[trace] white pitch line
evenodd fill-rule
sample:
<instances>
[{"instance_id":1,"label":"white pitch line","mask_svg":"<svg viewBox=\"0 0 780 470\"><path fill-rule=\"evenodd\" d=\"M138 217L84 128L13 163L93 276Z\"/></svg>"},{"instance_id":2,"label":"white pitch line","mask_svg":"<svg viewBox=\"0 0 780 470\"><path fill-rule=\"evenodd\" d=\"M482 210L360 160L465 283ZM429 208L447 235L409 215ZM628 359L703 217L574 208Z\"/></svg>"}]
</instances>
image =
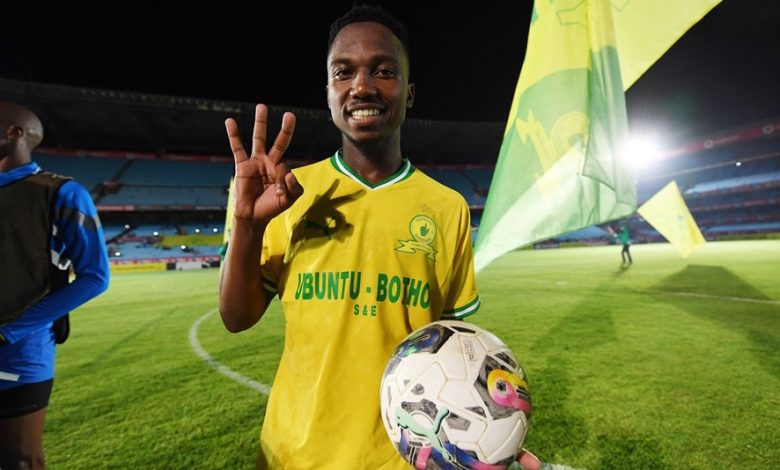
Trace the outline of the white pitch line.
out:
<instances>
[{"instance_id":1,"label":"white pitch line","mask_svg":"<svg viewBox=\"0 0 780 470\"><path fill-rule=\"evenodd\" d=\"M203 315L194 322L189 331L189 342L194 352L205 362L221 374L240 384L255 390L264 395L269 395L270 391L269 386L249 378L237 372L222 364L212 357L202 346L198 338L198 330L201 323L218 310L212 309Z\"/></svg>"}]
</instances>

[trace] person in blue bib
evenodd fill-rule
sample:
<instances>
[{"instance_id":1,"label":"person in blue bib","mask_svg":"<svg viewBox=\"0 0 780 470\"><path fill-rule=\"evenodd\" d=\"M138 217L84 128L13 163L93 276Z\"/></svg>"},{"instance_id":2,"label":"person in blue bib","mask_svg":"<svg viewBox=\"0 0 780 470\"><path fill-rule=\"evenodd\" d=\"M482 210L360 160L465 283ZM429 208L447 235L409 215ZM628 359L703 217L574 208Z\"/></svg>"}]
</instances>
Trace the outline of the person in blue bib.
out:
<instances>
[{"instance_id":1,"label":"person in blue bib","mask_svg":"<svg viewBox=\"0 0 780 470\"><path fill-rule=\"evenodd\" d=\"M96 209L87 190L72 179L43 171L32 159L32 152L43 140L43 126L37 116L28 109L17 104L0 101L0 248L0 469L28 469L45 468L42 438L46 410L52 390L56 343L64 342L69 330L67 319L68 313L106 290L109 282L109 268L103 233ZM69 276L71 269L75 274L75 280L70 282Z\"/></svg>"}]
</instances>

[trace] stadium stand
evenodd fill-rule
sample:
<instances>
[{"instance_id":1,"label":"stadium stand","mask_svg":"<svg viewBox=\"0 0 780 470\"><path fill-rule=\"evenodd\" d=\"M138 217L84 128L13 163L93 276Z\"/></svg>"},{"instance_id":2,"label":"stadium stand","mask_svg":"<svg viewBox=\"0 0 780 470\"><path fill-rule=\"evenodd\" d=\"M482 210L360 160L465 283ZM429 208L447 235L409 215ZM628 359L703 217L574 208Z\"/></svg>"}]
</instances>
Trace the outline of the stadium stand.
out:
<instances>
[{"instance_id":1,"label":"stadium stand","mask_svg":"<svg viewBox=\"0 0 780 470\"><path fill-rule=\"evenodd\" d=\"M198 256L218 256L219 246L192 246L185 249L179 248L172 248L168 249L154 246L145 246L128 242L112 245L113 249L109 250L109 254L112 259L135 260L155 258L176 258Z\"/></svg>"},{"instance_id":2,"label":"stadium stand","mask_svg":"<svg viewBox=\"0 0 780 470\"><path fill-rule=\"evenodd\" d=\"M90 190L98 206L108 242L121 253L119 259L176 258L191 256L192 252L159 247L167 237L221 232L225 215L228 181L234 170L221 123L229 116L237 117L242 129L251 129L253 104L47 85L0 79L0 89L7 98L27 103L47 117L47 144L61 147L40 149L33 158L49 171L73 176ZM637 189L639 205L671 181L678 183L693 214L707 237L744 233L749 234L777 232L780 213L780 121L775 118L691 140L664 151L653 167L640 172ZM462 193L472 212L472 227L479 226L504 128L503 123L452 122L409 119L404 126L404 153L430 176ZM286 156L293 167L329 156L340 143L326 110L292 109L298 117L296 136ZM563 241L604 241L606 231L598 226L557 237ZM638 241L659 239L659 235L637 216L628 222ZM279 123L284 107L270 107L269 123ZM193 244L195 251L213 256L217 247L212 240L203 249ZM271 125L268 133L275 134L278 129Z\"/></svg>"},{"instance_id":3,"label":"stadium stand","mask_svg":"<svg viewBox=\"0 0 780 470\"><path fill-rule=\"evenodd\" d=\"M423 169L427 174L441 183L461 193L471 207L478 206L484 206L485 199L484 195L479 193L479 187L474 180L468 176L469 170L463 170L451 168L438 168L429 166Z\"/></svg>"},{"instance_id":4,"label":"stadium stand","mask_svg":"<svg viewBox=\"0 0 780 470\"><path fill-rule=\"evenodd\" d=\"M728 147L704 148L692 155L678 155L664 162L653 172L642 172L638 187L639 204L644 202L672 179L678 181L690 208L706 236L715 237L723 234L777 232L780 213L776 210L780 199L780 143L773 138L742 142L736 149ZM127 205L138 208L163 207L167 210L190 208L223 211L226 203L227 184L233 167L229 161L188 161L139 159L121 167L123 171L118 183L118 191L104 196L101 205ZM472 226L478 227L494 168L489 166L449 165L420 165L427 174L462 194L472 210ZM155 242L155 232L161 237L179 234L208 233L216 228L221 234L221 223L194 221L171 226L155 225L135 225L130 235ZM122 256L131 259L189 256L187 251L124 244ZM556 238L555 243L603 243L611 238L602 227L589 227ZM628 222L637 242L661 240L660 235L637 216ZM213 246L194 247L197 252L213 254L217 248ZM114 165L104 174L117 169Z\"/></svg>"},{"instance_id":5,"label":"stadium stand","mask_svg":"<svg viewBox=\"0 0 780 470\"><path fill-rule=\"evenodd\" d=\"M714 234L721 233L757 233L769 231L780 231L780 222L772 222L770 223L748 224L743 224L725 225L710 227L706 232Z\"/></svg>"},{"instance_id":6,"label":"stadium stand","mask_svg":"<svg viewBox=\"0 0 780 470\"><path fill-rule=\"evenodd\" d=\"M90 185L101 209L126 208L131 212L182 213L188 210L193 212L177 223L120 223L122 211L110 218L115 222L106 226L106 239L114 242L113 251L122 255L113 257L127 260L188 257L194 254L215 256L219 247L211 245L164 248L159 243L166 237L189 234L221 233L227 199L227 184L232 173L232 162L226 158L215 158L150 156L118 158L113 153L108 156L49 152L35 156L48 169L73 175ZM703 147L693 155L682 154L661 162L653 172L640 172L638 195L640 205L671 180L676 180L704 234L709 237L739 233L753 234L780 230L780 141L775 138L760 138L755 141L746 141L734 148L728 145L712 148ZM472 226L478 227L494 168L486 165L420 165L427 174L462 194L472 210ZM602 243L610 237L602 227L589 227L556 238L555 243ZM628 223L638 242L660 240L660 235L637 216ZM199 216L209 213L210 217L206 220Z\"/></svg>"},{"instance_id":7,"label":"stadium stand","mask_svg":"<svg viewBox=\"0 0 780 470\"><path fill-rule=\"evenodd\" d=\"M556 238L561 241L574 241L597 240L605 239L610 235L607 231L599 227L593 226L565 234Z\"/></svg>"},{"instance_id":8,"label":"stadium stand","mask_svg":"<svg viewBox=\"0 0 780 470\"><path fill-rule=\"evenodd\" d=\"M176 161L156 160L134 160L129 168L122 177L121 181L124 185L162 187L170 186L174 187L205 186L225 186L233 174L233 162L226 160L220 163L210 162Z\"/></svg>"},{"instance_id":9,"label":"stadium stand","mask_svg":"<svg viewBox=\"0 0 780 470\"><path fill-rule=\"evenodd\" d=\"M687 196L716 192L742 187L753 187L766 184L775 183L780 184L780 171L775 172L765 173L724 179L713 181L708 181L697 183L692 187L683 192Z\"/></svg>"},{"instance_id":10,"label":"stadium stand","mask_svg":"<svg viewBox=\"0 0 780 470\"><path fill-rule=\"evenodd\" d=\"M706 238L717 238L725 234L731 235L738 234L755 235L780 231L780 160L780 126L775 119L699 139L669 152L670 158L660 161L653 171L642 172L643 179L639 180L638 195L640 205L670 181L676 181L693 216ZM631 221L645 240L659 240L660 236L637 216Z\"/></svg>"},{"instance_id":11,"label":"stadium stand","mask_svg":"<svg viewBox=\"0 0 780 470\"><path fill-rule=\"evenodd\" d=\"M141 186L123 185L118 193L106 195L99 203L109 205L119 205L130 204L138 206L212 206L223 209L226 207L227 185L218 187L185 185L179 186L157 186L145 185Z\"/></svg>"},{"instance_id":12,"label":"stadium stand","mask_svg":"<svg viewBox=\"0 0 780 470\"><path fill-rule=\"evenodd\" d=\"M130 163L130 161L122 159L64 155L60 153L50 153L34 152L33 159L47 171L70 176L77 180L90 191L94 192L98 186L105 181L111 180L120 170L124 166Z\"/></svg>"}]
</instances>

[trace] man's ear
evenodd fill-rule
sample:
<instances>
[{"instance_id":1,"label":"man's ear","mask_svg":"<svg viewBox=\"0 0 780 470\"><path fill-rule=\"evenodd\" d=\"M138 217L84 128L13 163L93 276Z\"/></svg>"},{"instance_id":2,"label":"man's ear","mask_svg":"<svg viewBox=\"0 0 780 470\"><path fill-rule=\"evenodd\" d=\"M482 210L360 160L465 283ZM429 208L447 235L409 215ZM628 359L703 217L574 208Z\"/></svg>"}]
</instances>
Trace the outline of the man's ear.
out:
<instances>
[{"instance_id":1,"label":"man's ear","mask_svg":"<svg viewBox=\"0 0 780 470\"><path fill-rule=\"evenodd\" d=\"M5 133L5 137L10 140L17 140L21 138L24 134L24 130L21 126L12 125L7 128Z\"/></svg>"},{"instance_id":2,"label":"man's ear","mask_svg":"<svg viewBox=\"0 0 780 470\"><path fill-rule=\"evenodd\" d=\"M411 84L408 84L407 93L407 109L413 108L412 107L414 103L415 87L413 83L409 83Z\"/></svg>"}]
</instances>

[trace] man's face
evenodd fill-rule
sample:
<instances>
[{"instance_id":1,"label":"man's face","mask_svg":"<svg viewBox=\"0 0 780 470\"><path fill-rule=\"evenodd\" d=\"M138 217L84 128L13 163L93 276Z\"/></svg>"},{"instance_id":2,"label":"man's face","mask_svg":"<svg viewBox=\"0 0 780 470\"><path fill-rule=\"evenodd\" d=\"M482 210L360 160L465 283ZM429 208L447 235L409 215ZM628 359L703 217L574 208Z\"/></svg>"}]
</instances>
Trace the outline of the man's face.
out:
<instances>
[{"instance_id":1,"label":"man's face","mask_svg":"<svg viewBox=\"0 0 780 470\"><path fill-rule=\"evenodd\" d=\"M407 108L412 107L414 88L408 81L409 65L401 43L395 35L385 26L371 22L360 22L348 25L339 32L333 43L328 56L328 83L327 88L328 104L334 123L350 140L360 143L384 139L398 132L405 118Z\"/></svg>"}]
</instances>

